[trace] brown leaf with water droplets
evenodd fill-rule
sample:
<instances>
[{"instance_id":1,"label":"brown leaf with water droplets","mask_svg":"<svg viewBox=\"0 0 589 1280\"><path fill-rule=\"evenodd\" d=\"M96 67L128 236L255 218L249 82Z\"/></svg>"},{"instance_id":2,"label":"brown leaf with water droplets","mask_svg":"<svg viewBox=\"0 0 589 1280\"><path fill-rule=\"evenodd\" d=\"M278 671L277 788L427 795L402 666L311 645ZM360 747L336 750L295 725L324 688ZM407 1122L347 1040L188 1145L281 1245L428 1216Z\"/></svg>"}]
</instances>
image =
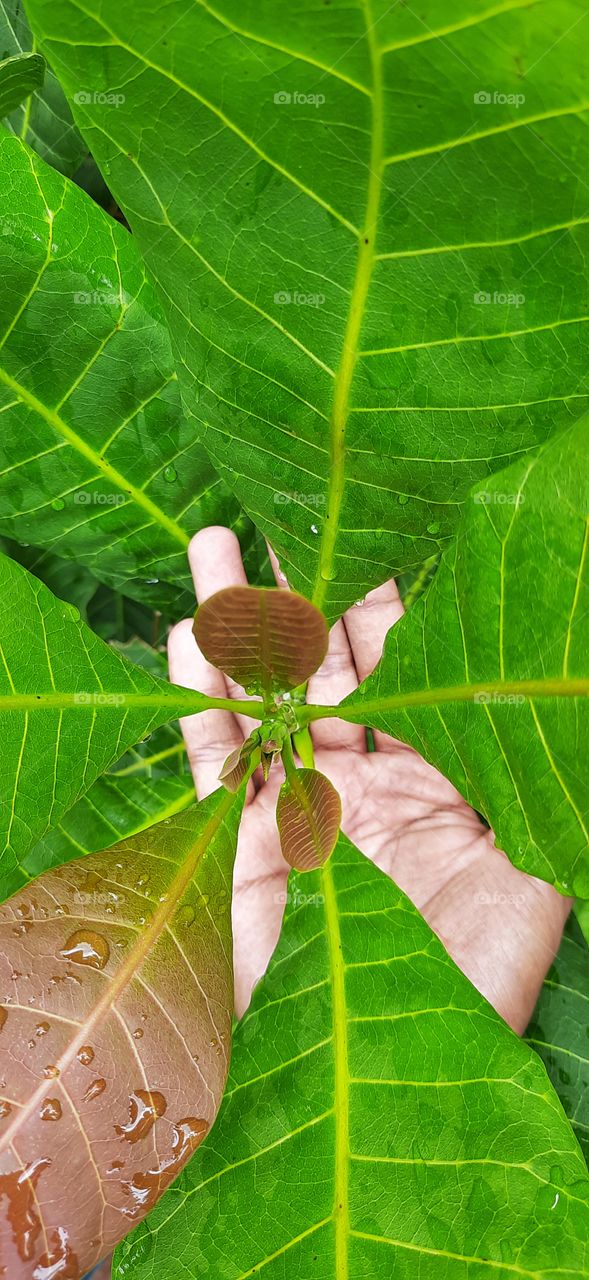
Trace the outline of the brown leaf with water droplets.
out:
<instances>
[{"instance_id":1,"label":"brown leaf with water droplets","mask_svg":"<svg viewBox=\"0 0 589 1280\"><path fill-rule=\"evenodd\" d=\"M233 678L249 692L266 695L282 693L303 684L320 665L327 651L328 629L323 615L306 599L294 592L237 585L221 590L204 602L197 610L193 629L199 648L210 663Z\"/></svg>"},{"instance_id":2,"label":"brown leaf with water droplets","mask_svg":"<svg viewBox=\"0 0 589 1280\"><path fill-rule=\"evenodd\" d=\"M211 1128L222 1096L228 1064L233 1001L230 915L232 872L241 804L222 789L197 806L110 849L47 872L0 907L0 1274L13 1280L79 1280L146 1214Z\"/></svg>"},{"instance_id":3,"label":"brown leaf with water droplets","mask_svg":"<svg viewBox=\"0 0 589 1280\"><path fill-rule=\"evenodd\" d=\"M323 774L313 769L298 769L282 784L277 803L276 816L283 856L290 866L300 871L310 871L322 866L330 856L336 844L341 820L341 801L337 790Z\"/></svg>"}]
</instances>

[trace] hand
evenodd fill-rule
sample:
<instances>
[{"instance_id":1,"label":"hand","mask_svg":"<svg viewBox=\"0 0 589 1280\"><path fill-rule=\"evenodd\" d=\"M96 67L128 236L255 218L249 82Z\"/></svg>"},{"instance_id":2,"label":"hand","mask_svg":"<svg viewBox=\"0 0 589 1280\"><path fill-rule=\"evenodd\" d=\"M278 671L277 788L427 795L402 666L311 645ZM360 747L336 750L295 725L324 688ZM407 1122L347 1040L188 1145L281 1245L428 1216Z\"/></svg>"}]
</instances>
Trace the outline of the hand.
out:
<instances>
[{"instance_id":1,"label":"hand","mask_svg":"<svg viewBox=\"0 0 589 1280\"><path fill-rule=\"evenodd\" d=\"M329 777L341 794L343 809L342 827L347 836L409 896L468 978L518 1033L525 1031L545 974L556 952L570 906L552 887L513 868L505 855L494 847L493 837L451 784L412 749L382 733L374 733L376 750L368 753L364 728L335 719L316 721L311 728L317 767ZM276 797L284 776L281 766L274 765L268 783L257 777L250 782L240 834L235 872L233 909L236 1009L239 1016L248 1005L253 985L264 973L280 932L288 869L282 857L275 822ZM308 701L321 704L337 704L371 672L381 655L385 634L404 613L395 583L391 581L369 593L363 605L354 607L331 629L329 650L323 666L309 681ZM213 709L181 721L199 800L217 788L219 771L227 755L256 726L254 720ZM199 532L189 546L189 557L198 603L224 587L246 583L238 541L228 529L212 527ZM192 619L173 627L168 644L170 677L175 683L216 696L244 698L244 692L205 661L192 634Z\"/></svg>"}]
</instances>

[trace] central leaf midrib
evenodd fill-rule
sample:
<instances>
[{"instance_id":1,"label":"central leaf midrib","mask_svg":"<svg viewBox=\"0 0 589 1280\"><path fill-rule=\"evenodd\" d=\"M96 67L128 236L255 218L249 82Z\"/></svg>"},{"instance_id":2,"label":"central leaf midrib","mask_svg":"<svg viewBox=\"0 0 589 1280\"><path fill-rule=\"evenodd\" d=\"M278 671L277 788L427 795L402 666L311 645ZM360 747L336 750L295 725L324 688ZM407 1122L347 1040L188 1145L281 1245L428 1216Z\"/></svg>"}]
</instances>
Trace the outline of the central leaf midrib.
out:
<instances>
[{"instance_id":1,"label":"central leaf midrib","mask_svg":"<svg viewBox=\"0 0 589 1280\"><path fill-rule=\"evenodd\" d=\"M343 340L341 358L335 378L330 431L331 455L326 507L312 600L321 609L325 599L329 583L335 576L334 564L336 543L345 483L345 441L352 383L358 356L359 341L375 260L375 245L381 196L384 161L384 115L381 52L376 42L370 0L362 0L373 79L372 124L366 211L364 227L360 234L358 257Z\"/></svg>"},{"instance_id":2,"label":"central leaf midrib","mask_svg":"<svg viewBox=\"0 0 589 1280\"><path fill-rule=\"evenodd\" d=\"M345 972L337 898L331 865L329 860L320 873L325 903L325 913L332 993L333 1042L334 1048L334 1091L335 1147L333 1220L335 1232L335 1274L338 1280L348 1280L348 1250L350 1230L349 1215L349 1083L347 1009L345 986Z\"/></svg>"}]
</instances>

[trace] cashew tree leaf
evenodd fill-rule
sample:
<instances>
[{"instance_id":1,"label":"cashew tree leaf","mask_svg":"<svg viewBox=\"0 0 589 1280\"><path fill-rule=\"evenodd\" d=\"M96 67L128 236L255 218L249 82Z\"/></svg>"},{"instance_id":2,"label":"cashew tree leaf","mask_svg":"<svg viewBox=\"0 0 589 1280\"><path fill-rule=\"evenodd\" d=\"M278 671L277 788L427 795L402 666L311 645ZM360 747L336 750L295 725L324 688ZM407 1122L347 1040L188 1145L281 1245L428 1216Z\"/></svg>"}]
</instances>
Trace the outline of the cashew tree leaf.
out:
<instances>
[{"instance_id":1,"label":"cashew tree leaf","mask_svg":"<svg viewBox=\"0 0 589 1280\"><path fill-rule=\"evenodd\" d=\"M147 0L26 0L32 27L72 102L75 117L135 234L166 309L187 407L216 466L274 546L294 588L312 597L331 620L378 582L418 565L450 540L470 486L568 425L589 403L587 347L589 234L587 84L578 51L589 39L589 15L583 0L498 3L461 0L450 17L440 0L425 0L418 8L378 0L295 1L288 6L251 0L169 0L165 16Z\"/></svg>"},{"instance_id":2,"label":"cashew tree leaf","mask_svg":"<svg viewBox=\"0 0 589 1280\"><path fill-rule=\"evenodd\" d=\"M36 88L42 85L45 71L45 59L39 54L18 54L0 61L0 118L11 111L25 101Z\"/></svg>"},{"instance_id":3,"label":"cashew tree leaf","mask_svg":"<svg viewBox=\"0 0 589 1280\"><path fill-rule=\"evenodd\" d=\"M218 522L232 526L251 541L251 530L236 501L214 471L181 407L169 339L158 302L131 236L72 183L45 164L16 137L0 136L0 197L6 210L0 242L0 267L4 284L0 304L0 532L20 542L32 543L88 566L104 583L177 616L193 609L193 589L185 555L190 537L201 526Z\"/></svg>"},{"instance_id":4,"label":"cashew tree leaf","mask_svg":"<svg viewBox=\"0 0 589 1280\"><path fill-rule=\"evenodd\" d=\"M321 665L328 648L328 629L323 615L305 598L291 591L243 586L231 586L211 595L197 610L193 630L200 649L210 663L230 676L249 691L269 697L289 691L301 684Z\"/></svg>"},{"instance_id":5,"label":"cashew tree leaf","mask_svg":"<svg viewBox=\"0 0 589 1280\"><path fill-rule=\"evenodd\" d=\"M580 1149L537 1055L513 1034L463 976L408 899L343 837L323 869L290 879L287 918L270 969L236 1031L229 1083L215 1129L169 1193L115 1254L115 1280L208 1274L231 1280L260 1274L269 1280L387 1276L461 1280L489 1273L501 1280L520 1275L549 1280L560 1274L581 1280L589 1265L589 1180Z\"/></svg>"},{"instance_id":6,"label":"cashew tree leaf","mask_svg":"<svg viewBox=\"0 0 589 1280\"><path fill-rule=\"evenodd\" d=\"M0 110L2 115L9 111L3 122L5 126L33 148L41 157L62 173L73 176L87 153L87 147L75 125L62 88L52 70L44 63L45 72L29 99ZM36 46L24 9L23 0L0 0L0 49L2 56L14 58L20 55L38 57Z\"/></svg>"},{"instance_id":7,"label":"cashew tree leaf","mask_svg":"<svg viewBox=\"0 0 589 1280\"><path fill-rule=\"evenodd\" d=\"M99 1260L152 1206L212 1126L222 1096L229 1059L233 996L230 910L232 874L241 804L240 798L221 790L194 808L110 849L48 872L0 907L2 1003L0 1007L0 1235L3 1265L11 1280L78 1277Z\"/></svg>"},{"instance_id":8,"label":"cashew tree leaf","mask_svg":"<svg viewBox=\"0 0 589 1280\"><path fill-rule=\"evenodd\" d=\"M3 603L0 618L0 729L2 748L0 803L0 897L5 897L28 878L22 864L32 846L66 813L104 771L140 738L144 738L158 725L203 705L202 695L171 686L127 661L83 624L76 609L53 596L49 590L14 561L2 556L0 560L0 588Z\"/></svg>"},{"instance_id":9,"label":"cashew tree leaf","mask_svg":"<svg viewBox=\"0 0 589 1280\"><path fill-rule=\"evenodd\" d=\"M342 705L343 716L385 731L412 745L448 776L468 801L490 821L498 845L518 867L581 897L589 897L589 791L584 769L589 747L589 418L584 419L474 490L464 512L454 545L445 553L431 586L387 636L383 656L372 675Z\"/></svg>"},{"instance_id":10,"label":"cashew tree leaf","mask_svg":"<svg viewBox=\"0 0 589 1280\"><path fill-rule=\"evenodd\" d=\"M526 1032L526 1039L541 1057L586 1158L589 1162L589 1060L587 1007L589 999L589 948L578 921L571 914L558 953L546 977L535 1012Z\"/></svg>"}]
</instances>

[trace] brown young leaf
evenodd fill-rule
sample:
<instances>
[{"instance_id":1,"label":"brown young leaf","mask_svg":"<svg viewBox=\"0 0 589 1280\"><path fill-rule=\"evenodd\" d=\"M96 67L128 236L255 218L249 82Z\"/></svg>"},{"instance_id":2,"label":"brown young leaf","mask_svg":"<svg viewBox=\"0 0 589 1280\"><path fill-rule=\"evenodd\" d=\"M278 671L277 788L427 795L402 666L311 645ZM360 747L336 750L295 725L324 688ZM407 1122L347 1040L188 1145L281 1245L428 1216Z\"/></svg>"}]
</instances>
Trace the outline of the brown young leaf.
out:
<instances>
[{"instance_id":1,"label":"brown young leaf","mask_svg":"<svg viewBox=\"0 0 589 1280\"><path fill-rule=\"evenodd\" d=\"M224 787L231 792L237 792L250 767L253 753L259 749L260 736L257 730L240 746L231 751L227 757L218 776Z\"/></svg>"},{"instance_id":2,"label":"brown young leaf","mask_svg":"<svg viewBox=\"0 0 589 1280\"><path fill-rule=\"evenodd\" d=\"M147 1213L210 1129L222 1097L228 1064L233 1003L230 912L232 871L241 803L221 789L199 805L112 848L47 872L0 907L0 1276L18 1280L79 1280Z\"/></svg>"},{"instance_id":3,"label":"brown young leaf","mask_svg":"<svg viewBox=\"0 0 589 1280\"><path fill-rule=\"evenodd\" d=\"M330 856L336 843L341 820L341 801L338 793L329 780L321 773L313 769L299 769L289 776L281 787L277 804L276 815L283 856L290 866L300 871L310 871L322 866Z\"/></svg>"},{"instance_id":4,"label":"brown young leaf","mask_svg":"<svg viewBox=\"0 0 589 1280\"><path fill-rule=\"evenodd\" d=\"M200 649L210 663L230 676L250 692L267 696L288 691L303 683L320 665L327 651L328 629L323 615L308 601L294 592L237 585L220 591L200 605L195 617L194 633Z\"/></svg>"}]
</instances>

